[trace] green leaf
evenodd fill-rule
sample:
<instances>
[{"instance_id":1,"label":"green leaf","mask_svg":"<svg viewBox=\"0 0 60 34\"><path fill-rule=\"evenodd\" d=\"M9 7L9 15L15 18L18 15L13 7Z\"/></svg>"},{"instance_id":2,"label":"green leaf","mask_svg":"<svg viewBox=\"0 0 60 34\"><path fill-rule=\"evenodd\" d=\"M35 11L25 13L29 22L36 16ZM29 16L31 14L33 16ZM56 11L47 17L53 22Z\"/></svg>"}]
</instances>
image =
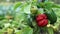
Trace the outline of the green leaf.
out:
<instances>
[{"instance_id":1,"label":"green leaf","mask_svg":"<svg viewBox=\"0 0 60 34\"><path fill-rule=\"evenodd\" d=\"M15 33L18 34L33 34L33 29L29 28L31 27L27 27Z\"/></svg>"},{"instance_id":2,"label":"green leaf","mask_svg":"<svg viewBox=\"0 0 60 34\"><path fill-rule=\"evenodd\" d=\"M0 32L0 34L3 34L4 33L1 29Z\"/></svg>"},{"instance_id":3,"label":"green leaf","mask_svg":"<svg viewBox=\"0 0 60 34\"><path fill-rule=\"evenodd\" d=\"M54 32L53 28L49 27L48 29L47 27L48 33L49 34L54 34Z\"/></svg>"},{"instance_id":4,"label":"green leaf","mask_svg":"<svg viewBox=\"0 0 60 34\"><path fill-rule=\"evenodd\" d=\"M6 31L5 27L4 29L0 29L0 34L4 34Z\"/></svg>"},{"instance_id":5,"label":"green leaf","mask_svg":"<svg viewBox=\"0 0 60 34\"><path fill-rule=\"evenodd\" d=\"M23 4L20 2L19 2L15 4L14 9L15 10L21 5Z\"/></svg>"},{"instance_id":6,"label":"green leaf","mask_svg":"<svg viewBox=\"0 0 60 34\"><path fill-rule=\"evenodd\" d=\"M55 5L54 3L53 8L60 8L60 5L56 4Z\"/></svg>"},{"instance_id":7,"label":"green leaf","mask_svg":"<svg viewBox=\"0 0 60 34\"><path fill-rule=\"evenodd\" d=\"M30 14L31 3L27 4L29 3L25 2L22 4L22 7L20 7L20 11L16 13L15 20L18 22L16 23L20 23L18 24L20 27L24 27L26 26L22 26L26 24L28 19L27 14ZM18 7L19 7L19 6L18 5ZM19 21L17 21L17 20L18 20Z\"/></svg>"},{"instance_id":8,"label":"green leaf","mask_svg":"<svg viewBox=\"0 0 60 34\"><path fill-rule=\"evenodd\" d=\"M33 34L40 34L40 28L38 26L34 28L34 30Z\"/></svg>"},{"instance_id":9,"label":"green leaf","mask_svg":"<svg viewBox=\"0 0 60 34\"><path fill-rule=\"evenodd\" d=\"M44 2L45 6L44 4L45 8L49 9L56 8L60 8L60 5L53 3L55 2L47 1L49 2Z\"/></svg>"},{"instance_id":10,"label":"green leaf","mask_svg":"<svg viewBox=\"0 0 60 34\"><path fill-rule=\"evenodd\" d=\"M11 23L15 25L14 26L22 28L20 27L26 27L25 23L26 25L27 23L26 19L27 21L27 15L25 13L21 13L16 16L16 20L12 22L14 23Z\"/></svg>"},{"instance_id":11,"label":"green leaf","mask_svg":"<svg viewBox=\"0 0 60 34\"><path fill-rule=\"evenodd\" d=\"M37 15L38 14L43 14L44 13L43 8L42 8L38 9Z\"/></svg>"},{"instance_id":12,"label":"green leaf","mask_svg":"<svg viewBox=\"0 0 60 34\"><path fill-rule=\"evenodd\" d=\"M47 1L49 2L44 2L44 4L45 8L50 9L51 9L54 4L53 2Z\"/></svg>"},{"instance_id":13,"label":"green leaf","mask_svg":"<svg viewBox=\"0 0 60 34\"><path fill-rule=\"evenodd\" d=\"M25 13L29 14L30 12L31 4L27 5L24 9L24 13Z\"/></svg>"},{"instance_id":14,"label":"green leaf","mask_svg":"<svg viewBox=\"0 0 60 34\"><path fill-rule=\"evenodd\" d=\"M32 0L32 5L36 5L35 6L37 5L37 0Z\"/></svg>"}]
</instances>

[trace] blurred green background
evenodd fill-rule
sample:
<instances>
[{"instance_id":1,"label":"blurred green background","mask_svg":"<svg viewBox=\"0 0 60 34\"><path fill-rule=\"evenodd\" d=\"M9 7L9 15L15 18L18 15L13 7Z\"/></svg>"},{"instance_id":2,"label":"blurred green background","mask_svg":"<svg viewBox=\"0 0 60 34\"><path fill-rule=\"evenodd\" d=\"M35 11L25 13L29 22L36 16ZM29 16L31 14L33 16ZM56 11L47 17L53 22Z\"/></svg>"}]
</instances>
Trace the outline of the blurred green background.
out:
<instances>
[{"instance_id":1,"label":"blurred green background","mask_svg":"<svg viewBox=\"0 0 60 34\"><path fill-rule=\"evenodd\" d=\"M0 0L0 3L4 2L2 3L7 2L11 2L9 3L13 2L12 3L20 1L26 1L24 0ZM51 0L54 1L56 3L60 4L60 0Z\"/></svg>"}]
</instances>

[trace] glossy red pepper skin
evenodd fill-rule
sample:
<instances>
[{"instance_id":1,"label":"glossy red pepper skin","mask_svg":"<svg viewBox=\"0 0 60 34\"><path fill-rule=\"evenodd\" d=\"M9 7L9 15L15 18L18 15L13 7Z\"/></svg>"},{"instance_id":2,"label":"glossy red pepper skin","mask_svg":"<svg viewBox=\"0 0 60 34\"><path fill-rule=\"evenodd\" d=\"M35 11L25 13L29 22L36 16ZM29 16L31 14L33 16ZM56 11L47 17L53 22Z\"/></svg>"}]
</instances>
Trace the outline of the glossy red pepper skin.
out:
<instances>
[{"instance_id":1,"label":"glossy red pepper skin","mask_svg":"<svg viewBox=\"0 0 60 34\"><path fill-rule=\"evenodd\" d=\"M48 19L44 19L40 21L37 23L38 26L43 27L47 25L48 23Z\"/></svg>"},{"instance_id":2,"label":"glossy red pepper skin","mask_svg":"<svg viewBox=\"0 0 60 34\"><path fill-rule=\"evenodd\" d=\"M37 24L38 26L42 27L47 25L48 24L48 20L46 15L44 14L39 14L39 16L38 14L36 18Z\"/></svg>"},{"instance_id":3,"label":"glossy red pepper skin","mask_svg":"<svg viewBox=\"0 0 60 34\"><path fill-rule=\"evenodd\" d=\"M44 14L39 14L38 16L37 14L36 21L39 21L44 19L47 19L47 16Z\"/></svg>"}]
</instances>

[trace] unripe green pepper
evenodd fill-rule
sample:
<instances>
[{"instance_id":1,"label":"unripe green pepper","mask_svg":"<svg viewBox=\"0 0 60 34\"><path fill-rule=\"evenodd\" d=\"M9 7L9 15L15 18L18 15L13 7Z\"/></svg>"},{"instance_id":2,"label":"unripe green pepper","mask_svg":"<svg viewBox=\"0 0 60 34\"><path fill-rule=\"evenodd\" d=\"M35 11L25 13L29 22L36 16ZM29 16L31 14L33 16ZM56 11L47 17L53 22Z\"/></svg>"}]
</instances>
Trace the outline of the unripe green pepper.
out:
<instances>
[{"instance_id":1,"label":"unripe green pepper","mask_svg":"<svg viewBox=\"0 0 60 34\"><path fill-rule=\"evenodd\" d=\"M38 9L36 6L32 6L30 12L31 10L32 15L33 14L37 13Z\"/></svg>"}]
</instances>

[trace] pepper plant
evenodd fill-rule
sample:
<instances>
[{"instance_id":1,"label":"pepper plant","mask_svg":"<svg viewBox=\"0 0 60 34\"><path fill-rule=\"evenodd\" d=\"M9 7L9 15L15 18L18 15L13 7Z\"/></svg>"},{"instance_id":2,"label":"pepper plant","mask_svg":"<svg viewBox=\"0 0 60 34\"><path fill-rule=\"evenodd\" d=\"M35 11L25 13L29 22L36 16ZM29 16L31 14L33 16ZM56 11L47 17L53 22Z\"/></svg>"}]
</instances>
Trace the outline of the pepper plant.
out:
<instances>
[{"instance_id":1,"label":"pepper plant","mask_svg":"<svg viewBox=\"0 0 60 34\"><path fill-rule=\"evenodd\" d=\"M60 11L59 9L60 9L60 5L56 4L53 2L49 0L41 0L40 2L39 0L27 0L23 2L18 2L16 4L15 3L13 8L13 12L9 13L9 11L7 11L6 15L1 16L2 17L4 16L3 20L2 18L0 19L1 21L0 21L0 34L42 34L43 32L44 34L54 34L54 32L59 31L59 25L60 25L60 23L58 22L59 21L60 16L58 15L58 12L57 11ZM19 11L17 11L19 9ZM58 16L59 16L59 17Z\"/></svg>"},{"instance_id":2,"label":"pepper plant","mask_svg":"<svg viewBox=\"0 0 60 34\"><path fill-rule=\"evenodd\" d=\"M54 11L54 8L60 8L60 6L51 1L47 0L43 0L41 1L37 0L33 0L29 2L27 1L28 6L29 5L30 5L30 8L26 10L30 10L25 12L26 14L29 14L29 19L31 22L27 23L33 30L33 34L40 34L42 29L43 32L44 31L48 34L54 34L54 31L57 30L58 30L59 24L55 25L55 24L57 20L57 16ZM14 9L16 9L16 7L18 7L22 4L20 3L18 3L16 4ZM24 12L26 8L24 10L25 4L23 7L21 6L23 9ZM24 4L24 3L23 2L23 4ZM19 5L17 5L17 4L18 4ZM26 13L26 12L27 12L28 13ZM29 12L30 12L31 13L29 13ZM49 32L47 32L47 31L48 31ZM28 3L29 3L29 4L28 4Z\"/></svg>"}]
</instances>

